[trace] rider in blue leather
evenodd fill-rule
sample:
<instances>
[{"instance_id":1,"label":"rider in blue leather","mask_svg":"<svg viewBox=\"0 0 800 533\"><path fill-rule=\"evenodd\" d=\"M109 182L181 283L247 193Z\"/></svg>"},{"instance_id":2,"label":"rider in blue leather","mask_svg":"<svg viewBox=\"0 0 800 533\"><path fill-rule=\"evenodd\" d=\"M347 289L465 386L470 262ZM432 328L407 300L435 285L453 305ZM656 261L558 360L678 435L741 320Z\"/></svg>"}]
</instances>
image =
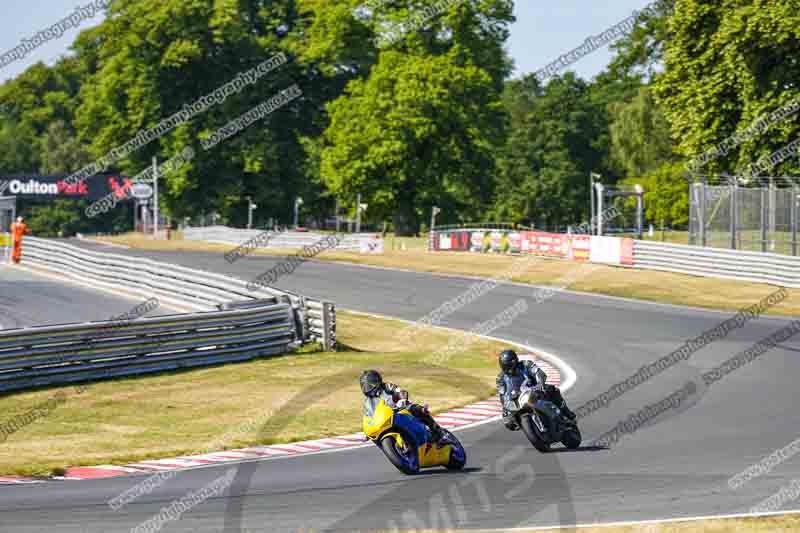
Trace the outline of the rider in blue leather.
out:
<instances>
[{"instance_id":1,"label":"rider in blue leather","mask_svg":"<svg viewBox=\"0 0 800 533\"><path fill-rule=\"evenodd\" d=\"M533 386L541 386L545 399L554 403L567 418L574 420L577 416L570 410L557 387L546 384L546 373L531 361L520 361L515 351L510 349L502 352L499 356L501 371L498 375L496 381L498 397L503 407L503 420L507 428L511 430L518 430L519 428L511 412L506 409L506 403L510 400L514 391L519 391L520 387L526 382Z\"/></svg>"}]
</instances>

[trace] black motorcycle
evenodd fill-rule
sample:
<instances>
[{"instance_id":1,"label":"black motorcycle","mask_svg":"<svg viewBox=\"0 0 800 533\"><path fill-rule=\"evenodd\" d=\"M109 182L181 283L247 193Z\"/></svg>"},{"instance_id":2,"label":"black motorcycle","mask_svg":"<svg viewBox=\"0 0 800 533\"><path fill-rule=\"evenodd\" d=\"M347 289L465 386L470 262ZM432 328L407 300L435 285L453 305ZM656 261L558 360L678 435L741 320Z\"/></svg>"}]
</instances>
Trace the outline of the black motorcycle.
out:
<instances>
[{"instance_id":1,"label":"black motorcycle","mask_svg":"<svg viewBox=\"0 0 800 533\"><path fill-rule=\"evenodd\" d=\"M580 446L582 438L576 422L563 415L558 407L552 402L545 399L545 394L542 386L532 386L524 384L512 394L512 399L506 404L506 409L513 413L517 423L533 446L540 452L548 452L552 444L560 442L570 449L576 449Z\"/></svg>"}]
</instances>

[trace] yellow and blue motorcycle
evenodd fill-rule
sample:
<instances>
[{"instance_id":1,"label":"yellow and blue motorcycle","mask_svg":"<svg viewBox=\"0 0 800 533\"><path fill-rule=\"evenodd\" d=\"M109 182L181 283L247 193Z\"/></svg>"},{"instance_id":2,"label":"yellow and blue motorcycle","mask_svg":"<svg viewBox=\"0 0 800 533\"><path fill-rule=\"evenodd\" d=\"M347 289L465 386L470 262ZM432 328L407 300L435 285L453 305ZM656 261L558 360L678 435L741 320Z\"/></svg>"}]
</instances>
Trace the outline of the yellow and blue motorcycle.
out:
<instances>
[{"instance_id":1,"label":"yellow and blue motorcycle","mask_svg":"<svg viewBox=\"0 0 800 533\"><path fill-rule=\"evenodd\" d=\"M363 416L363 431L367 438L376 444L396 468L405 474L411 475L418 473L420 469L442 466L450 470L460 470L466 465L466 453L462 445L452 433L443 429L443 439L438 443L434 442L430 431L426 425L416 418L406 409L394 409L387 405L380 399L371 416Z\"/></svg>"}]
</instances>

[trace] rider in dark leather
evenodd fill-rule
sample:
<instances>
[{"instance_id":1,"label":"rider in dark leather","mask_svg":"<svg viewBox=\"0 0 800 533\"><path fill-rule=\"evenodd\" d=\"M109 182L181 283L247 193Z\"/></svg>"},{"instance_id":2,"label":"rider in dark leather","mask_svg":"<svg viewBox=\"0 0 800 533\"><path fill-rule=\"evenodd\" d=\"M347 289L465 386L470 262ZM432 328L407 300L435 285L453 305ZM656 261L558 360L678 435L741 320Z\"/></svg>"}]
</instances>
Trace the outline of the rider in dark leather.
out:
<instances>
[{"instance_id":1,"label":"rider in dark leather","mask_svg":"<svg viewBox=\"0 0 800 533\"><path fill-rule=\"evenodd\" d=\"M503 422L509 430L518 430L519 428L512 414L506 407L506 403L511 400L513 392L518 391L523 384L527 382L532 386L541 386L546 400L553 402L567 418L574 420L576 416L568 407L559 389L555 386L546 384L547 374L532 361L520 361L514 349L503 350L499 356L499 363L501 370L496 381L498 397L503 407Z\"/></svg>"}]
</instances>

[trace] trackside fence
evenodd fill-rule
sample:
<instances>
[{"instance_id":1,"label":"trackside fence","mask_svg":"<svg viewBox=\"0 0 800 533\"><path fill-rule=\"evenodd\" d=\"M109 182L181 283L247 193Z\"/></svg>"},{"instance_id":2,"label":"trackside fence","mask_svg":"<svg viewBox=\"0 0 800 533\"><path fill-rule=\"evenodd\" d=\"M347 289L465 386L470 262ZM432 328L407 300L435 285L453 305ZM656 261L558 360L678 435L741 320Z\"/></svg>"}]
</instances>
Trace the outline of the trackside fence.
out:
<instances>
[{"instance_id":1,"label":"trackside fence","mask_svg":"<svg viewBox=\"0 0 800 533\"><path fill-rule=\"evenodd\" d=\"M266 249L298 249L314 246L331 234L308 232L272 232L260 230L231 228L224 226L195 227L188 227L183 230L183 239L188 240L222 243L237 246L257 239L256 247ZM382 239L379 235L370 233L340 235L341 240L334 249L340 251L370 253L379 253L383 251Z\"/></svg>"},{"instance_id":2,"label":"trackside fence","mask_svg":"<svg viewBox=\"0 0 800 533\"><path fill-rule=\"evenodd\" d=\"M249 360L264 356L285 353L302 344L297 337L293 309L289 303L263 304L251 309L235 309L144 318L121 325L117 322L96 322L47 326L0 331L0 392L43 386L90 381Z\"/></svg>"},{"instance_id":3,"label":"trackside fence","mask_svg":"<svg viewBox=\"0 0 800 533\"><path fill-rule=\"evenodd\" d=\"M775 254L741 251L644 241L634 241L634 268L665 271L711 277L765 283L792 288L800 288L800 258Z\"/></svg>"},{"instance_id":4,"label":"trackside fence","mask_svg":"<svg viewBox=\"0 0 800 533\"><path fill-rule=\"evenodd\" d=\"M163 303L194 310L190 313L139 319L126 324L115 321L35 327L0 331L0 391L129 375L244 360L277 353L285 353L310 342L320 342L325 350L334 350L336 342L336 311L333 303L314 300L297 294L268 287L247 290L247 281L225 275L197 270L143 258L91 251L58 241L29 237L25 241L24 262L43 271L88 283L98 288L126 292L141 298L154 297Z\"/></svg>"},{"instance_id":5,"label":"trackside fence","mask_svg":"<svg viewBox=\"0 0 800 533\"><path fill-rule=\"evenodd\" d=\"M466 228L462 229L438 230L432 233L430 240L432 251L452 251L490 253L530 254L576 261L581 261L726 279L731 279L776 285L791 288L800 288L800 258L776 254L683 245L631 239L624 237L592 236L584 234L556 234L524 230L500 230L492 228Z\"/></svg>"}]
</instances>

